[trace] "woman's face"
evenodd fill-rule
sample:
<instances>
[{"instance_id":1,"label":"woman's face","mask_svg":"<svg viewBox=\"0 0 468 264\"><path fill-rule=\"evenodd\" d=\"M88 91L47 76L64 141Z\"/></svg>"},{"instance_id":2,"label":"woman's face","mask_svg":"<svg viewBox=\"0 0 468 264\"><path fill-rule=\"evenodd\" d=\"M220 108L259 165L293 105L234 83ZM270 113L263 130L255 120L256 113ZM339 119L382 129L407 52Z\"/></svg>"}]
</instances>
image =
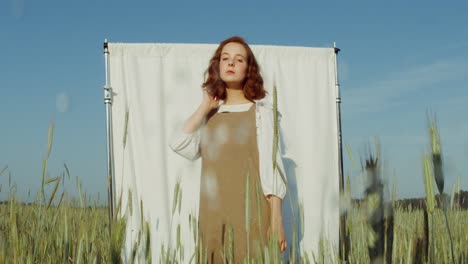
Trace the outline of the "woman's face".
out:
<instances>
[{"instance_id":1,"label":"woman's face","mask_svg":"<svg viewBox=\"0 0 468 264\"><path fill-rule=\"evenodd\" d=\"M241 85L246 76L247 64L247 53L243 45L235 42L231 42L226 44L223 48L221 54L219 66L220 74L221 79L225 82L228 87L235 87L240 88Z\"/></svg>"}]
</instances>

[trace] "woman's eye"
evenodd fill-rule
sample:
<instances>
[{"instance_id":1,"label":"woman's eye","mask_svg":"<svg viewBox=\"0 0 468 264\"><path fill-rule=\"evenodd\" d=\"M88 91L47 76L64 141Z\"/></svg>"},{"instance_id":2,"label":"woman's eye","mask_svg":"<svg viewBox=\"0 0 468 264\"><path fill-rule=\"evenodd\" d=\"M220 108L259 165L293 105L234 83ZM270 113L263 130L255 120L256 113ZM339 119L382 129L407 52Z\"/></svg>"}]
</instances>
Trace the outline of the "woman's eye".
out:
<instances>
[{"instance_id":1,"label":"woman's eye","mask_svg":"<svg viewBox=\"0 0 468 264\"><path fill-rule=\"evenodd\" d=\"M240 59L237 61L242 63L244 61Z\"/></svg>"},{"instance_id":2,"label":"woman's eye","mask_svg":"<svg viewBox=\"0 0 468 264\"><path fill-rule=\"evenodd\" d=\"M226 58L222 58L223 61L226 61L228 59Z\"/></svg>"}]
</instances>

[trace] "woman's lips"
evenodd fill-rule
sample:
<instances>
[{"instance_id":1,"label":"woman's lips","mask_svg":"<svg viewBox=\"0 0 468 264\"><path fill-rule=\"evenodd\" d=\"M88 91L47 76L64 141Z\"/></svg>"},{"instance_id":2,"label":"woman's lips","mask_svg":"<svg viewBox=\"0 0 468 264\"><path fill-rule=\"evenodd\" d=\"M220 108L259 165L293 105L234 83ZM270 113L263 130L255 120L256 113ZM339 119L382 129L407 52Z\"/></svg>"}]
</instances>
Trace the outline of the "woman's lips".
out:
<instances>
[{"instance_id":1,"label":"woman's lips","mask_svg":"<svg viewBox=\"0 0 468 264\"><path fill-rule=\"evenodd\" d=\"M225 72L227 73L225 74L233 74L236 72L229 70Z\"/></svg>"}]
</instances>

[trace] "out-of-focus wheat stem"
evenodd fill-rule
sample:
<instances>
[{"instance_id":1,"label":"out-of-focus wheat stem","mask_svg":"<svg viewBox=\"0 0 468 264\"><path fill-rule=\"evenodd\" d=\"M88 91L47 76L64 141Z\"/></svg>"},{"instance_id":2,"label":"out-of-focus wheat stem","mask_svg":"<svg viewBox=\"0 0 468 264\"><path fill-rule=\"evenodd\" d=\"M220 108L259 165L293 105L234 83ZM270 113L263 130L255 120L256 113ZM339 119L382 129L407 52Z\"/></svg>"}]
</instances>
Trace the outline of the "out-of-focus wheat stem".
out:
<instances>
[{"instance_id":1,"label":"out-of-focus wheat stem","mask_svg":"<svg viewBox=\"0 0 468 264\"><path fill-rule=\"evenodd\" d=\"M346 144L347 154L348 152L348 157L350 158L354 171L357 172L358 170L358 168L355 162L353 155L352 150L349 144Z\"/></svg>"},{"instance_id":2,"label":"out-of-focus wheat stem","mask_svg":"<svg viewBox=\"0 0 468 264\"><path fill-rule=\"evenodd\" d=\"M250 174L248 170L247 173L246 179L245 196L245 229L247 234L246 239L247 237L247 260L249 264L250 262L250 198Z\"/></svg>"},{"instance_id":3,"label":"out-of-focus wheat stem","mask_svg":"<svg viewBox=\"0 0 468 264\"><path fill-rule=\"evenodd\" d=\"M4 165L4 167L0 172L0 177L8 168L7 164L5 167Z\"/></svg>"},{"instance_id":4,"label":"out-of-focus wheat stem","mask_svg":"<svg viewBox=\"0 0 468 264\"><path fill-rule=\"evenodd\" d=\"M54 132L54 123L55 122L51 121L48 131L48 143L45 157L43 161L42 174L42 179L41 190L42 200L45 205L45 190L44 185L45 187L45 182L47 167L48 159L50 158L50 154L52 149L53 138Z\"/></svg>"},{"instance_id":5,"label":"out-of-focus wheat stem","mask_svg":"<svg viewBox=\"0 0 468 264\"><path fill-rule=\"evenodd\" d=\"M50 207L55 196L60 183L61 178L59 176L56 181L56 182L55 186L48 203L47 208L48 210L49 208Z\"/></svg>"},{"instance_id":6,"label":"out-of-focus wheat stem","mask_svg":"<svg viewBox=\"0 0 468 264\"><path fill-rule=\"evenodd\" d=\"M425 190L426 194L426 206L428 213L432 214L434 212L435 206L435 200L434 191L432 183L432 178L433 180L430 164L429 157L426 155L424 155L423 158L424 179Z\"/></svg>"},{"instance_id":7,"label":"out-of-focus wheat stem","mask_svg":"<svg viewBox=\"0 0 468 264\"><path fill-rule=\"evenodd\" d=\"M124 127L123 142L123 148L125 149L127 141L128 129L129 114L129 110L127 109L125 113Z\"/></svg>"},{"instance_id":8,"label":"out-of-focus wheat stem","mask_svg":"<svg viewBox=\"0 0 468 264\"><path fill-rule=\"evenodd\" d=\"M456 192L455 193L456 188L455 190L456 187L454 183L452 186L452 190L450 198L450 209L453 210L454 208L454 204Z\"/></svg>"},{"instance_id":9,"label":"out-of-focus wheat stem","mask_svg":"<svg viewBox=\"0 0 468 264\"><path fill-rule=\"evenodd\" d=\"M447 209L446 198L444 194L444 181L443 166L441 149L440 136L438 129L437 124L435 117L429 119L429 130L431 146L432 166L433 171L435 180L439 191L441 203L446 221L446 225L450 241L451 255L452 259L452 263L455 263L453 247L453 241L447 216Z\"/></svg>"},{"instance_id":10,"label":"out-of-focus wheat stem","mask_svg":"<svg viewBox=\"0 0 468 264\"><path fill-rule=\"evenodd\" d=\"M431 146L431 150L432 164L434 176L439 192L439 194L442 194L444 190L444 176L442 166L442 160L441 149L440 138L435 118L429 120L429 130Z\"/></svg>"},{"instance_id":11,"label":"out-of-focus wheat stem","mask_svg":"<svg viewBox=\"0 0 468 264\"><path fill-rule=\"evenodd\" d=\"M262 230L262 211L261 202L262 194L260 193L258 181L256 181L255 184L256 199L257 209L257 216L258 222L257 220L259 230ZM265 242L263 239L263 236L260 236L261 240L260 242L261 246L262 248Z\"/></svg>"}]
</instances>

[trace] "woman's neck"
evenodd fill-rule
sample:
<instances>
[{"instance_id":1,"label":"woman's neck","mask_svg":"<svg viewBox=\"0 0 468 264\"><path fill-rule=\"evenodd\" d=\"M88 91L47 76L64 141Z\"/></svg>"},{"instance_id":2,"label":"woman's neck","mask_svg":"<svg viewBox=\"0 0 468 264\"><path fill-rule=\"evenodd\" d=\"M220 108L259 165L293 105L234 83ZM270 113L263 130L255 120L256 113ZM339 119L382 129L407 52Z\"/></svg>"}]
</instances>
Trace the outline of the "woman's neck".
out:
<instances>
[{"instance_id":1,"label":"woman's neck","mask_svg":"<svg viewBox=\"0 0 468 264\"><path fill-rule=\"evenodd\" d=\"M228 87L226 89L226 99L224 103L226 105L231 105L242 104L252 102L246 98L242 89L232 89Z\"/></svg>"}]
</instances>

